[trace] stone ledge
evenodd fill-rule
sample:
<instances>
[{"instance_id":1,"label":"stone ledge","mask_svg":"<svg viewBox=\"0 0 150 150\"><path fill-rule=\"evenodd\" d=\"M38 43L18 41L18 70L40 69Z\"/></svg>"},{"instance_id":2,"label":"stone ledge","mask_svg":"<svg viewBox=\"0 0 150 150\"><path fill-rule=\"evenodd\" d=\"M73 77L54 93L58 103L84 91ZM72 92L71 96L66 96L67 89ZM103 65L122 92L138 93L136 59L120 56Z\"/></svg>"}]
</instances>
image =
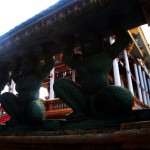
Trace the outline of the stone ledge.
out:
<instances>
[{"instance_id":1,"label":"stone ledge","mask_svg":"<svg viewBox=\"0 0 150 150\"><path fill-rule=\"evenodd\" d=\"M121 130L125 130L136 129L150 129L150 121L139 121L141 122L137 122L125 123L121 124Z\"/></svg>"},{"instance_id":2,"label":"stone ledge","mask_svg":"<svg viewBox=\"0 0 150 150\"><path fill-rule=\"evenodd\" d=\"M54 150L62 150L68 148L72 150L78 149L81 150L98 150L102 149L103 150L108 149L106 150L113 149L118 150L135 149L149 149L150 147L150 130L148 129L144 131L135 129L131 129L133 130L116 131L109 133L105 133L101 134L95 131L90 133L89 131L82 131L82 135L80 131L74 131L73 133L77 135L72 135L72 132L73 131L65 131L69 134L67 135L63 134L63 131L53 132L52 132L28 133L17 135L13 134L9 135L0 135L0 149L11 150L16 149L14 150L23 149L48 149L52 148ZM56 135L53 133L57 133Z\"/></svg>"}]
</instances>

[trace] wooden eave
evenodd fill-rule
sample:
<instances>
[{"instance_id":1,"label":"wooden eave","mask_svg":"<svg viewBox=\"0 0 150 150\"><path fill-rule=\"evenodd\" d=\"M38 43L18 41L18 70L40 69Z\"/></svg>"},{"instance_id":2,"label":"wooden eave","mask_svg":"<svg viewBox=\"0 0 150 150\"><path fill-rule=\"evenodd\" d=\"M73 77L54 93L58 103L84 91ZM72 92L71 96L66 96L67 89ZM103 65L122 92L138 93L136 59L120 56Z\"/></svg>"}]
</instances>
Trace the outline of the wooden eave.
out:
<instances>
[{"instance_id":1,"label":"wooden eave","mask_svg":"<svg viewBox=\"0 0 150 150\"><path fill-rule=\"evenodd\" d=\"M12 60L14 56L19 55L42 43L49 41L58 42L63 36L72 34L76 34L88 29L89 28L94 28L102 33L103 36L109 36L113 34L111 27L108 21L110 17L114 17L119 14L119 15L123 16L121 22L121 26L126 30L139 26L146 23L146 20L140 4L138 0L121 0L123 1L117 0L61 0L55 5L46 10L16 27L16 28L7 33L0 38L0 62L8 60Z\"/></svg>"},{"instance_id":2,"label":"wooden eave","mask_svg":"<svg viewBox=\"0 0 150 150\"><path fill-rule=\"evenodd\" d=\"M139 29L139 33L145 46L146 50L148 55L150 55L150 49L148 45L147 41L141 28L139 26L138 31Z\"/></svg>"}]
</instances>

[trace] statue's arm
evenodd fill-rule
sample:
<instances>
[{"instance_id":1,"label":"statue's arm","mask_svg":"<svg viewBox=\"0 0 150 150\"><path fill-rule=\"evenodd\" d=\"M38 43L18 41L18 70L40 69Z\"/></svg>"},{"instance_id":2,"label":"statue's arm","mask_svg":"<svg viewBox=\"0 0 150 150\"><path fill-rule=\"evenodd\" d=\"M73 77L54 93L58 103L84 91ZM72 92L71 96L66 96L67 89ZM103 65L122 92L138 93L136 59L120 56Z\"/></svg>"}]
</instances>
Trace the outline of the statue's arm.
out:
<instances>
[{"instance_id":1,"label":"statue's arm","mask_svg":"<svg viewBox=\"0 0 150 150\"><path fill-rule=\"evenodd\" d=\"M45 55L42 60L40 60L39 64L37 66L37 73L38 77L41 77L39 78L44 79L50 72L54 67L55 62L53 57L48 55Z\"/></svg>"},{"instance_id":2,"label":"statue's arm","mask_svg":"<svg viewBox=\"0 0 150 150\"><path fill-rule=\"evenodd\" d=\"M120 53L122 51L127 48L129 43L132 41L129 35L125 29L123 29L121 23L122 25L122 18L127 19L122 15L115 15L117 16L110 17L109 20L110 28L111 28L113 32L116 37L116 41L108 48L108 53L111 57L113 59L117 57Z\"/></svg>"},{"instance_id":3,"label":"statue's arm","mask_svg":"<svg viewBox=\"0 0 150 150\"><path fill-rule=\"evenodd\" d=\"M80 55L73 55L69 57L70 56L66 56L66 54L64 54L63 59L63 63L65 64L72 69L76 69L76 68L80 63L80 57L81 59Z\"/></svg>"},{"instance_id":4,"label":"statue's arm","mask_svg":"<svg viewBox=\"0 0 150 150\"><path fill-rule=\"evenodd\" d=\"M90 57L89 59L88 57L88 62L90 62L88 66L89 66L91 71L95 72L99 70L100 71L107 72L109 71L112 64L112 62L120 53L122 51L127 47L131 40L131 39L127 32L121 29L116 27L114 27L118 29L114 30L114 34L115 34L117 38L115 43L109 46L106 50L107 51L104 51L100 53Z\"/></svg>"},{"instance_id":5,"label":"statue's arm","mask_svg":"<svg viewBox=\"0 0 150 150\"><path fill-rule=\"evenodd\" d=\"M129 35L126 31L123 31L119 32L119 34L116 34L117 39L116 40L113 44L109 47L107 53L108 51L109 57L110 55L112 59L115 59L120 53L122 51L128 47L128 45L131 41L131 39Z\"/></svg>"},{"instance_id":6,"label":"statue's arm","mask_svg":"<svg viewBox=\"0 0 150 150\"><path fill-rule=\"evenodd\" d=\"M15 83L17 81L18 77L20 74L20 69L21 61L21 57L17 56L14 61L12 71L11 77L14 81Z\"/></svg>"},{"instance_id":7,"label":"statue's arm","mask_svg":"<svg viewBox=\"0 0 150 150\"><path fill-rule=\"evenodd\" d=\"M0 78L0 92L3 90L7 83L9 83L10 77L9 71L10 73L10 71L8 66L6 65L2 66L4 65L0 66L1 71Z\"/></svg>"},{"instance_id":8,"label":"statue's arm","mask_svg":"<svg viewBox=\"0 0 150 150\"><path fill-rule=\"evenodd\" d=\"M60 46L63 52L63 55L62 62L68 66L73 69L75 69L76 64L76 60L75 62L73 55L74 43L74 38L72 37L66 37L68 38L64 38L61 43L61 46Z\"/></svg>"},{"instance_id":9,"label":"statue's arm","mask_svg":"<svg viewBox=\"0 0 150 150\"><path fill-rule=\"evenodd\" d=\"M50 72L54 67L55 63L54 56L55 55L61 52L62 51L58 51L61 49L59 49L57 44L53 42L46 42L39 46L39 51L40 51L37 56L36 56L39 62L37 65L37 70L36 70L38 77L41 77L39 78L44 79Z\"/></svg>"}]
</instances>

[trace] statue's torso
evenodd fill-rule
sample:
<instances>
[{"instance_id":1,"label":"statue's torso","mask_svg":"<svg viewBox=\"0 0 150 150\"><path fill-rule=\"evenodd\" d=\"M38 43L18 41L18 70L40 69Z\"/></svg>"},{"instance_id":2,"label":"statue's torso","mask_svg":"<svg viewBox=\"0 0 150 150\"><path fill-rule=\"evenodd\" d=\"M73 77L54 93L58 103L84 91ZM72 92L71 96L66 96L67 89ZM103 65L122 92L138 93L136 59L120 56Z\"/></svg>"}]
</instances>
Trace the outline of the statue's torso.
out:
<instances>
[{"instance_id":1,"label":"statue's torso","mask_svg":"<svg viewBox=\"0 0 150 150\"><path fill-rule=\"evenodd\" d=\"M96 93L97 92L103 87L108 85L108 78L109 72L111 68L112 61L107 54L103 53L97 57L96 55L85 59L79 62L79 66L78 64L76 68L77 73L80 77L82 81L82 86L81 84L82 89L85 93L92 94Z\"/></svg>"},{"instance_id":2,"label":"statue's torso","mask_svg":"<svg viewBox=\"0 0 150 150\"><path fill-rule=\"evenodd\" d=\"M42 81L34 74L29 75L24 77L19 77L15 79L16 86L16 90L18 93L18 97L20 102L22 103L26 103L27 101L36 100L38 99L39 90L41 86Z\"/></svg>"}]
</instances>

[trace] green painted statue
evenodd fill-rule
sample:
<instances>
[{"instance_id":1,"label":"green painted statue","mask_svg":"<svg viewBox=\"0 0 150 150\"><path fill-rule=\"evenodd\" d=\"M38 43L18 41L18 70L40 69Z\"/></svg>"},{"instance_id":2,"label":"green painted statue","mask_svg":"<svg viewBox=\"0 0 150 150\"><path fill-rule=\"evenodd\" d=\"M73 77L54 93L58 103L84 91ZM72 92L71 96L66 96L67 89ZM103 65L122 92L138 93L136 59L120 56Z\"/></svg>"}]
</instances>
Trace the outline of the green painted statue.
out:
<instances>
[{"instance_id":1,"label":"green painted statue","mask_svg":"<svg viewBox=\"0 0 150 150\"><path fill-rule=\"evenodd\" d=\"M117 86L109 85L109 80L108 80L110 69L111 69L113 60L117 57L122 50L124 50L131 40L129 36L126 32L115 27L114 31L117 38L116 42L108 47L104 48L102 44L102 39L100 35L97 31L91 31L89 30L76 36L70 36L62 40L62 45L61 47L64 51L63 58L63 62L73 69L75 69L77 74L81 79L81 83L80 85L70 80L65 78L56 80L54 84L54 90L56 95L61 99L69 106L73 109L73 113L69 114L66 118L67 119L83 118L86 117L102 115L110 115L123 114L127 112L132 110L133 104L133 97L130 91L124 88ZM82 54L77 54L77 55L73 53L74 49L80 49Z\"/></svg>"},{"instance_id":2,"label":"green painted statue","mask_svg":"<svg viewBox=\"0 0 150 150\"><path fill-rule=\"evenodd\" d=\"M8 92L5 93L0 96L0 100L1 104L4 109L11 117L10 121L8 123L12 124L25 123L41 123L45 116L45 110L43 104L40 102L39 97L39 90L41 86L43 79L48 75L50 71L54 66L54 61L52 51L49 47L50 46L42 45L35 50L37 51L30 51L25 54L22 56L17 58L14 64L11 77L14 81L16 85L16 90L18 94L16 95L13 94Z\"/></svg>"},{"instance_id":3,"label":"green painted statue","mask_svg":"<svg viewBox=\"0 0 150 150\"><path fill-rule=\"evenodd\" d=\"M10 74L10 73L12 69L12 65L11 64L7 62L8 63L1 63L0 66L1 73L0 74L0 92L4 89L5 85L9 82Z\"/></svg>"}]
</instances>

